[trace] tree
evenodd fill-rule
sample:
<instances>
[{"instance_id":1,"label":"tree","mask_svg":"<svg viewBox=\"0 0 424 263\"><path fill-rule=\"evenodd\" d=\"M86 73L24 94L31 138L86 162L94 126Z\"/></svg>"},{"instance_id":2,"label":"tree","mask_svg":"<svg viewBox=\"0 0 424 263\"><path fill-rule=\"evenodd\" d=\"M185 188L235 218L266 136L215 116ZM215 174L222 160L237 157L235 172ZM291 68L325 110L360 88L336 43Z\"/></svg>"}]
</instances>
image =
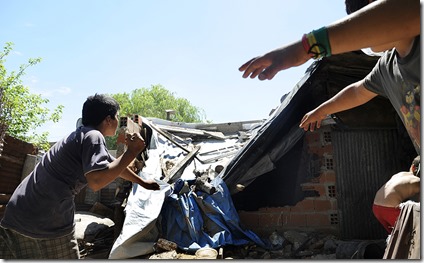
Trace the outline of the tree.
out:
<instances>
[{"instance_id":1,"label":"tree","mask_svg":"<svg viewBox=\"0 0 424 263\"><path fill-rule=\"evenodd\" d=\"M171 92L160 85L153 85L149 88L142 88L134 90L130 93L124 93L112 94L111 96L118 101L121 107L120 114L122 116L129 116L133 114L137 114L146 117L154 117L164 119L166 119L166 110L174 110L175 114L172 120L179 122L186 122L190 123L197 122L201 122L205 120L205 115L203 110L194 106L186 99L177 97Z\"/></svg>"},{"instance_id":2,"label":"tree","mask_svg":"<svg viewBox=\"0 0 424 263\"><path fill-rule=\"evenodd\" d=\"M22 85L21 77L25 74L25 70L29 67L35 65L41 61L41 58L29 59L27 64L21 65L18 72L12 71L9 75L4 65L5 59L13 49L13 43L7 42L4 47L3 52L0 53L0 156L2 151L4 140L6 133L13 137L29 142L42 149L47 150L50 146L47 139L49 132L44 132L40 134L35 132L36 128L41 126L48 121L58 122L60 120L63 108L62 104L58 106L51 113L49 109L42 106L50 101L44 98L40 95L36 94L31 94L28 87Z\"/></svg>"},{"instance_id":3,"label":"tree","mask_svg":"<svg viewBox=\"0 0 424 263\"><path fill-rule=\"evenodd\" d=\"M120 116L126 116L131 117L134 113L144 117L154 117L163 119L167 119L167 110L174 110L172 121L190 123L207 122L204 110L194 106L186 99L176 97L175 94L166 89L160 85L153 85L149 88L144 88L136 89L128 93L111 94L112 97L119 103L121 108L120 112ZM107 138L108 146L112 149L116 147L116 137Z\"/></svg>"}]
</instances>

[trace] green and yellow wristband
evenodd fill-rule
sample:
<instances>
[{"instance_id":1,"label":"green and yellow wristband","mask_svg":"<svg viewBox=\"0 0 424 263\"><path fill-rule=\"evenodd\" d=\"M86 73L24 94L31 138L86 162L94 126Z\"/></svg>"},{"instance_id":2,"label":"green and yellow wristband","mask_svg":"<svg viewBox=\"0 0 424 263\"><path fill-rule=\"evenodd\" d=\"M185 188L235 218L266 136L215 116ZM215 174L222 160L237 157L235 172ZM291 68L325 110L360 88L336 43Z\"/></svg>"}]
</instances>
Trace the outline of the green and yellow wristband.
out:
<instances>
[{"instance_id":1,"label":"green and yellow wristband","mask_svg":"<svg viewBox=\"0 0 424 263\"><path fill-rule=\"evenodd\" d=\"M326 27L322 27L322 28L313 31L307 34L304 34L302 38L302 44L305 50L311 57L311 58L318 59L324 57L332 56L331 55L331 48L328 37L328 31Z\"/></svg>"}]
</instances>

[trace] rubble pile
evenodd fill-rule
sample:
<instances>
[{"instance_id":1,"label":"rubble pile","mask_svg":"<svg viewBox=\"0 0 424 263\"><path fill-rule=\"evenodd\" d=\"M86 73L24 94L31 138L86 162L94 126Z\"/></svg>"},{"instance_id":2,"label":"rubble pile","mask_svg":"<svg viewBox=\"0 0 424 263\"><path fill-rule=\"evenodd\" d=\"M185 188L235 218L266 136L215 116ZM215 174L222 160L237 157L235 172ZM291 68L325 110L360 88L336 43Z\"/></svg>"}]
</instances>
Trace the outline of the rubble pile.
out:
<instances>
[{"instance_id":1,"label":"rubble pile","mask_svg":"<svg viewBox=\"0 0 424 263\"><path fill-rule=\"evenodd\" d=\"M384 251L385 240L369 241L345 241L339 240L334 236L321 233L312 233L290 230L280 234L275 231L268 237L274 247L269 250L265 249L253 244L242 246L228 246L220 248L217 259L233 259L237 260L242 259L315 259L319 260L336 259L349 259L372 258L379 258ZM177 249L168 251L164 250L160 250L153 254L142 256L138 258L149 259L197 259L195 255L187 254ZM369 246L370 244L375 246Z\"/></svg>"}]
</instances>

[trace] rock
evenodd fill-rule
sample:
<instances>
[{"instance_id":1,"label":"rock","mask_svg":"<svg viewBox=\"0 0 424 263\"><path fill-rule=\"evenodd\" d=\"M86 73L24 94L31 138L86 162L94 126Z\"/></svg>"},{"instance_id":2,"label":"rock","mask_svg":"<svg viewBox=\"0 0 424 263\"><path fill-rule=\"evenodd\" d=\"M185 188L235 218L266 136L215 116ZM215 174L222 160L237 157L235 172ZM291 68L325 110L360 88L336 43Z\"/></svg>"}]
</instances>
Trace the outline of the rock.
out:
<instances>
[{"instance_id":1,"label":"rock","mask_svg":"<svg viewBox=\"0 0 424 263\"><path fill-rule=\"evenodd\" d=\"M177 259L178 255L176 251L175 250L173 251L169 251L157 254L154 254L148 258L151 259Z\"/></svg>"},{"instance_id":2,"label":"rock","mask_svg":"<svg viewBox=\"0 0 424 263\"><path fill-rule=\"evenodd\" d=\"M305 233L298 232L296 231L290 230L284 232L284 238L286 239L293 244L297 243L302 244L308 239L308 235Z\"/></svg>"},{"instance_id":3,"label":"rock","mask_svg":"<svg viewBox=\"0 0 424 263\"><path fill-rule=\"evenodd\" d=\"M312 251L308 250L303 250L305 251L299 251L296 255L296 256L303 257L309 257L313 255L314 253Z\"/></svg>"},{"instance_id":4,"label":"rock","mask_svg":"<svg viewBox=\"0 0 424 263\"><path fill-rule=\"evenodd\" d=\"M310 247L309 245L309 249L313 250L318 249L322 249L324 246L324 240L320 239L322 240L318 240L315 242L312 241Z\"/></svg>"},{"instance_id":5,"label":"rock","mask_svg":"<svg viewBox=\"0 0 424 263\"><path fill-rule=\"evenodd\" d=\"M330 259L336 259L336 254L316 254L318 255L311 256L310 260L311 259L323 260Z\"/></svg>"},{"instance_id":6,"label":"rock","mask_svg":"<svg viewBox=\"0 0 424 263\"><path fill-rule=\"evenodd\" d=\"M336 250L338 245L336 241L333 239L328 239L324 244L324 251L328 253L335 253Z\"/></svg>"},{"instance_id":7,"label":"rock","mask_svg":"<svg viewBox=\"0 0 424 263\"><path fill-rule=\"evenodd\" d=\"M282 248L284 241L285 241L283 237L276 232L278 231L274 231L269 237L269 239L273 248L274 249L278 249Z\"/></svg>"},{"instance_id":8,"label":"rock","mask_svg":"<svg viewBox=\"0 0 424 263\"><path fill-rule=\"evenodd\" d=\"M265 252L262 256L262 259L271 259L271 254L269 252Z\"/></svg>"}]
</instances>

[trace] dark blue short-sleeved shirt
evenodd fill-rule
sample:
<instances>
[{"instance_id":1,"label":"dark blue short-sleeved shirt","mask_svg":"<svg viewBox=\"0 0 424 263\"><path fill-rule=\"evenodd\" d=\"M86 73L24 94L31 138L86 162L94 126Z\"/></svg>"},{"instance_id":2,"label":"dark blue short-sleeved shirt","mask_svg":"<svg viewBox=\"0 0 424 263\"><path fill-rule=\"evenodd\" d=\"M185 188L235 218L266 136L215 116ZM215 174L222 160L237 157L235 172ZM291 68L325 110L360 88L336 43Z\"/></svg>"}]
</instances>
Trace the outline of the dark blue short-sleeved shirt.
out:
<instances>
[{"instance_id":1,"label":"dark blue short-sleeved shirt","mask_svg":"<svg viewBox=\"0 0 424 263\"><path fill-rule=\"evenodd\" d=\"M59 237L71 233L74 227L74 217L75 209L74 198L87 183L85 175L91 171L105 169L114 159L107 150L105 138L99 131L89 127L80 127L68 136L59 141L45 154L40 162L36 167L20 184L16 189L6 207L5 213L1 223L3 227L12 229L22 234L36 238L50 238Z\"/></svg>"}]
</instances>

